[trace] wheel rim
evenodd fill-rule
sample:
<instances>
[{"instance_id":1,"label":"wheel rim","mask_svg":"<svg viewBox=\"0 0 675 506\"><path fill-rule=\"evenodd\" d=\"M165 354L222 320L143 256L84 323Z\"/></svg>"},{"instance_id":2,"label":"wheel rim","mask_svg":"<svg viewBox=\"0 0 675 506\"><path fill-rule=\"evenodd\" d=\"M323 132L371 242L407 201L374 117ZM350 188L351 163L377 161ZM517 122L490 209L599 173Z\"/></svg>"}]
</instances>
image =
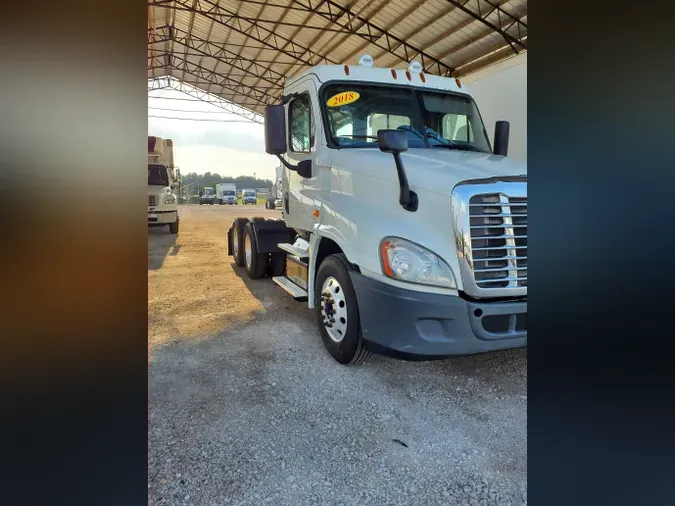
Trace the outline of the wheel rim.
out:
<instances>
[{"instance_id":1,"label":"wheel rim","mask_svg":"<svg viewBox=\"0 0 675 506\"><path fill-rule=\"evenodd\" d=\"M233 250L235 258L239 257L238 256L239 248L239 232L237 228L234 229L233 238Z\"/></svg>"},{"instance_id":2,"label":"wheel rim","mask_svg":"<svg viewBox=\"0 0 675 506\"><path fill-rule=\"evenodd\" d=\"M245 234L245 239L244 252L245 256L246 266L250 268L251 267L252 257L252 250L250 236L249 234Z\"/></svg>"},{"instance_id":3,"label":"wheel rim","mask_svg":"<svg viewBox=\"0 0 675 506\"><path fill-rule=\"evenodd\" d=\"M343 289L335 277L330 276L324 281L321 291L321 296L320 310L324 326L330 338L335 342L340 342L345 338L347 327L347 305Z\"/></svg>"}]
</instances>

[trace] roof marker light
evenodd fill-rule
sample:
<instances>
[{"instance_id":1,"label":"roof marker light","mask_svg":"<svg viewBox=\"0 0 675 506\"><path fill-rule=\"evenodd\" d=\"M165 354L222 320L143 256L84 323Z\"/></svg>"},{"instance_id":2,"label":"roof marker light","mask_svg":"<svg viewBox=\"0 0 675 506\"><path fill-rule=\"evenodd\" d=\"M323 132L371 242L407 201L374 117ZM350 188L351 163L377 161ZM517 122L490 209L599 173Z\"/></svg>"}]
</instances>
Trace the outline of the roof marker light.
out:
<instances>
[{"instance_id":1,"label":"roof marker light","mask_svg":"<svg viewBox=\"0 0 675 506\"><path fill-rule=\"evenodd\" d=\"M367 67L369 68L373 66L373 59L370 55L366 54L363 54L360 58L358 64L359 62L359 66Z\"/></svg>"},{"instance_id":2,"label":"roof marker light","mask_svg":"<svg viewBox=\"0 0 675 506\"><path fill-rule=\"evenodd\" d=\"M408 70L412 73L414 73L419 74L423 69L422 70L422 66L419 62L415 61L411 61L409 65Z\"/></svg>"}]
</instances>

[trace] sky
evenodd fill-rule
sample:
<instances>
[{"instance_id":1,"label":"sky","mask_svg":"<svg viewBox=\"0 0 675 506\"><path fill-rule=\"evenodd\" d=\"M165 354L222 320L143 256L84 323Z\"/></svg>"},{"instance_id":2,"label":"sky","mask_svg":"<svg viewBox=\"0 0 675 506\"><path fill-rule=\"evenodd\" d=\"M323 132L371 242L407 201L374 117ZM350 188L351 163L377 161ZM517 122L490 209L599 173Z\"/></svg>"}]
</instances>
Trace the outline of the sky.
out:
<instances>
[{"instance_id":1,"label":"sky","mask_svg":"<svg viewBox=\"0 0 675 506\"><path fill-rule=\"evenodd\" d=\"M199 100L179 91L170 89L148 91L148 135L172 139L174 143L174 162L183 174L194 172L201 174L208 172L216 172L223 176L233 177L245 175L275 180L275 168L279 163L276 157L266 154L264 147L264 125L250 122L239 116L228 113L216 106ZM210 121L193 121L159 118L155 116L196 119Z\"/></svg>"}]
</instances>

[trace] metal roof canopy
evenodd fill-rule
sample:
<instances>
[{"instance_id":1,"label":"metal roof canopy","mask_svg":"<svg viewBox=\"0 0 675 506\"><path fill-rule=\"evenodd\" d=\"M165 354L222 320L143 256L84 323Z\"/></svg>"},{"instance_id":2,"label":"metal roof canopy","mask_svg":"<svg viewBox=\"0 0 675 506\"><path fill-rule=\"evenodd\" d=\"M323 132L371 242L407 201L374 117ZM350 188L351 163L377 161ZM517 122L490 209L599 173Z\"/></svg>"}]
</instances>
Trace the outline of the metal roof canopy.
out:
<instances>
[{"instance_id":1,"label":"metal roof canopy","mask_svg":"<svg viewBox=\"0 0 675 506\"><path fill-rule=\"evenodd\" d=\"M261 122L265 104L277 103L285 80L316 64L355 64L363 53L371 54L377 67L404 68L413 60L420 62L425 73L459 77L527 50L527 0L164 0L150 0L148 10L148 90L172 88L256 122Z\"/></svg>"}]
</instances>

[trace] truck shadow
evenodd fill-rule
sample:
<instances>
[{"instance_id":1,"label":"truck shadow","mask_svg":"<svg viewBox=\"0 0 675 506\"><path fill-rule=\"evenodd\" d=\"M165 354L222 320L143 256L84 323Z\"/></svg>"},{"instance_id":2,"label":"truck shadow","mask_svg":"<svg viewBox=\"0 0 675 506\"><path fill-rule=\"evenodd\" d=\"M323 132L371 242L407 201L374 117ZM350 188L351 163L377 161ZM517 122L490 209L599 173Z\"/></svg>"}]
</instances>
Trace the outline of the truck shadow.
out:
<instances>
[{"instance_id":1,"label":"truck shadow","mask_svg":"<svg viewBox=\"0 0 675 506\"><path fill-rule=\"evenodd\" d=\"M168 227L153 227L148 229L148 270L157 270L161 268L167 255L177 255L180 249L180 245L176 244L177 235L168 233Z\"/></svg>"},{"instance_id":2,"label":"truck shadow","mask_svg":"<svg viewBox=\"0 0 675 506\"><path fill-rule=\"evenodd\" d=\"M310 311L307 307L306 303L299 303L295 301L272 281L271 277L267 276L261 279L252 279L248 277L245 267L239 267L230 259L229 265L232 269L236 276L240 278L252 296L258 300L263 306L267 312L282 311L286 313L290 312L301 315L309 316Z\"/></svg>"}]
</instances>

